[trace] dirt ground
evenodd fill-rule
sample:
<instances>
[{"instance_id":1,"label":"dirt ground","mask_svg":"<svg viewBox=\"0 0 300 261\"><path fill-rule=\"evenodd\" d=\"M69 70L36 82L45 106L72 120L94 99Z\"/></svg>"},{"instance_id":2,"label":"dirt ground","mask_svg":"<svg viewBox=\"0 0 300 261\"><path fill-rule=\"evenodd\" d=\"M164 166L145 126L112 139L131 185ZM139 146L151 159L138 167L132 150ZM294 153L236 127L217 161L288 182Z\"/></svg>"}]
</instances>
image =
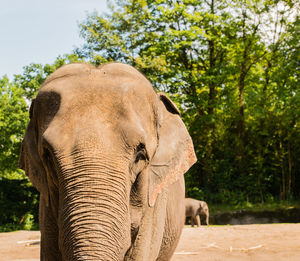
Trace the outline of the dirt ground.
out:
<instances>
[{"instance_id":1,"label":"dirt ground","mask_svg":"<svg viewBox=\"0 0 300 261\"><path fill-rule=\"evenodd\" d=\"M266 225L246 225L206 227L202 226L199 228L185 228L183 232L178 246L172 259L172 261L220 261L238 261L242 260L261 261L293 261L300 260L300 224L268 224Z\"/></svg>"},{"instance_id":2,"label":"dirt ground","mask_svg":"<svg viewBox=\"0 0 300 261\"><path fill-rule=\"evenodd\" d=\"M222 261L226 260L235 261L240 260L266 261L270 260L275 261L281 260L288 261L293 261L300 260L300 224L276 224L272 225L250 225L228 226L213 226L209 227L203 226L199 228L184 228L179 244L171 261ZM20 231L8 233L0 233L0 261L35 261L39 260L39 238L40 236L38 231Z\"/></svg>"}]
</instances>

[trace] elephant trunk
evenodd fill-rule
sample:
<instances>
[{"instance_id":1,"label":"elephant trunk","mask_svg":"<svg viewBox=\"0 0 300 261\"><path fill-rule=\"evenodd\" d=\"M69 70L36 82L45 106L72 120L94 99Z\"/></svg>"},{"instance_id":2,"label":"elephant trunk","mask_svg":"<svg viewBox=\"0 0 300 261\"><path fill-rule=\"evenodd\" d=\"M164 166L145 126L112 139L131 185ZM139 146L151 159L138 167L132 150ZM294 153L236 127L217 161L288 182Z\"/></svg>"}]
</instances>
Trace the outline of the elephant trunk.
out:
<instances>
[{"instance_id":1,"label":"elephant trunk","mask_svg":"<svg viewBox=\"0 0 300 261\"><path fill-rule=\"evenodd\" d=\"M95 158L78 156L74 158L71 168L65 168L60 181L59 191L60 197L59 227L60 233L59 237L62 255L64 260L122 260L130 245L130 230L129 211L127 201L129 201L127 190L127 182L125 173L119 170L114 166L103 160L99 160L99 157Z\"/></svg>"}]
</instances>

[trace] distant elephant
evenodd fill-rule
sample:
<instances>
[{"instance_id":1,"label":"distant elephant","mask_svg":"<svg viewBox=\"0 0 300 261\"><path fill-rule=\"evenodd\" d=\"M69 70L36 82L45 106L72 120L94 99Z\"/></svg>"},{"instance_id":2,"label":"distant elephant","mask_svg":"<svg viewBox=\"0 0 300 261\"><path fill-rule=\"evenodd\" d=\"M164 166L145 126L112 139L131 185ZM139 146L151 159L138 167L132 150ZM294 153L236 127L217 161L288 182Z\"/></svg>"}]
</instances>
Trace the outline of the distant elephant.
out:
<instances>
[{"instance_id":1,"label":"distant elephant","mask_svg":"<svg viewBox=\"0 0 300 261\"><path fill-rule=\"evenodd\" d=\"M191 198L185 198L185 203L186 217L191 217L191 223L192 227L193 227L195 223L198 227L202 224L201 223L200 215L205 215L206 219L206 224L209 225L209 209L207 204L205 201L201 201Z\"/></svg>"},{"instance_id":2,"label":"distant elephant","mask_svg":"<svg viewBox=\"0 0 300 261\"><path fill-rule=\"evenodd\" d=\"M155 92L149 81L133 67L118 63L111 63L96 67L86 64L70 64L62 67L49 76L41 88L30 109L30 121L22 145L19 163L20 168L24 169L33 184L40 192L40 200L41 260L53 261L90 260L170 260L178 242L184 222L184 199L185 189L183 175L196 160L192 141L175 105L165 94Z\"/></svg>"}]
</instances>

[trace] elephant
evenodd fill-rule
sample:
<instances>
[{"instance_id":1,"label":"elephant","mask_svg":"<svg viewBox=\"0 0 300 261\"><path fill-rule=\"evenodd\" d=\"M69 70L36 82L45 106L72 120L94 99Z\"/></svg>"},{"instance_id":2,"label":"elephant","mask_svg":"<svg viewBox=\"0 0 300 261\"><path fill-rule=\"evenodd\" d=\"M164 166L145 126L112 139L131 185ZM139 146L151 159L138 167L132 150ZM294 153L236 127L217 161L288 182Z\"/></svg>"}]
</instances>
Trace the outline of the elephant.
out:
<instances>
[{"instance_id":1,"label":"elephant","mask_svg":"<svg viewBox=\"0 0 300 261\"><path fill-rule=\"evenodd\" d=\"M84 63L75 63L61 66L45 80L36 97L32 102L29 113L30 120L23 139L18 166L23 170L40 193L39 210L39 223L41 234L40 260L54 261L109 260L170 260L179 240L185 219L184 201L185 187L183 174L196 162L196 158L192 140L180 116L178 108L164 93L157 93L145 76L132 66L121 63L109 63L98 66Z\"/></svg>"},{"instance_id":2,"label":"elephant","mask_svg":"<svg viewBox=\"0 0 300 261\"><path fill-rule=\"evenodd\" d=\"M201 201L191 198L185 198L185 205L186 217L191 217L191 224L193 228L195 223L198 227L202 224L201 223L200 215L205 215L206 219L206 225L209 225L209 209L207 204L205 201Z\"/></svg>"}]
</instances>

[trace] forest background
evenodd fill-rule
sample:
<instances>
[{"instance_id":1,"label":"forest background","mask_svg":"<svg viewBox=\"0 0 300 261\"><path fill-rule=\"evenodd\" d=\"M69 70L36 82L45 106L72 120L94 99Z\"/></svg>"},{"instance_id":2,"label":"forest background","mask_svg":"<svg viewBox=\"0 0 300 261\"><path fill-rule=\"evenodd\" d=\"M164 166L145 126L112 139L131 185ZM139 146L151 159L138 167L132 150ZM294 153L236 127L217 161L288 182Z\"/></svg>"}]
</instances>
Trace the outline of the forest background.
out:
<instances>
[{"instance_id":1,"label":"forest background","mask_svg":"<svg viewBox=\"0 0 300 261\"><path fill-rule=\"evenodd\" d=\"M265 0L238 1L198 0L117 0L109 2L109 10L107 14L90 13L80 25L80 34L86 44L75 49L72 53L59 56L53 64L32 64L25 66L22 74L16 75L11 80L6 76L0 77L0 207L1 211L0 224L18 225L29 228L37 221L38 205L38 193L32 186L22 170L18 169L18 160L21 142L29 120L28 109L31 101L47 76L63 65L72 62L87 62L97 65L113 61L131 64L142 72L151 82L156 90L166 92L179 108L183 119L192 137L198 161L185 175L187 196L207 201L209 205L224 205L242 208L248 206L280 202L295 202L300 200L300 146L299 117L300 113L299 72L300 57L299 46L300 39L299 2L294 0L277 1Z\"/></svg>"}]
</instances>

